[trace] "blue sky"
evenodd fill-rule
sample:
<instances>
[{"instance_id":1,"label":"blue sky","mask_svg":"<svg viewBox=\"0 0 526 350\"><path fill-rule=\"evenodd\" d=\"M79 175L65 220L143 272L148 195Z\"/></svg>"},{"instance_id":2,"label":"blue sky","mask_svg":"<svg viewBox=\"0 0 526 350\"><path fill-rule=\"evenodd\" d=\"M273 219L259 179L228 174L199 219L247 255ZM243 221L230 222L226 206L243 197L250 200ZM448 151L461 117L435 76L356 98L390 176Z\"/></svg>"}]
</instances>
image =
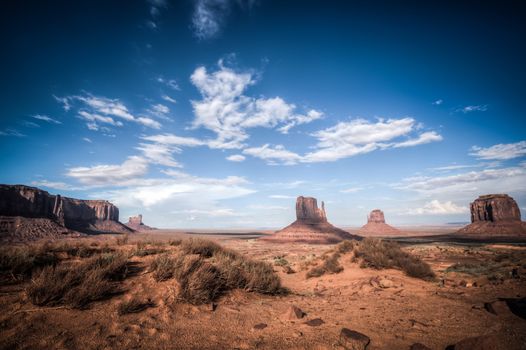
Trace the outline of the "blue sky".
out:
<instances>
[{"instance_id":1,"label":"blue sky","mask_svg":"<svg viewBox=\"0 0 526 350\"><path fill-rule=\"evenodd\" d=\"M403 2L381 1L249 1L203 0L191 1L145 0L125 2L93 1L7 2L0 5L2 37L0 127L0 183L23 183L72 197L109 199L119 205L122 220L141 212L147 225L182 228L280 227L294 220L294 202L297 195L313 196L325 201L330 222L344 226L361 226L370 210L380 207L390 223L402 225L469 221L469 202L481 194L505 192L515 197L523 213L526 207L526 121L524 114L526 70L525 27L526 9L517 1L499 1L482 4L458 1Z\"/></svg>"}]
</instances>

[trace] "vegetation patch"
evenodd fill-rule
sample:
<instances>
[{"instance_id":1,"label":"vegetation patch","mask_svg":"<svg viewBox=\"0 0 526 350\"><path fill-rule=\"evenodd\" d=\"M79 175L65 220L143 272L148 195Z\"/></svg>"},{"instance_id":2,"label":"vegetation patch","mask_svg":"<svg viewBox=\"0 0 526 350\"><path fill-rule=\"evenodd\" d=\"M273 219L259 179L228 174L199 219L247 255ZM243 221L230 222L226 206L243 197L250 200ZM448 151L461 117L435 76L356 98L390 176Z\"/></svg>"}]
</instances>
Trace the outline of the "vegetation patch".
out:
<instances>
[{"instance_id":1,"label":"vegetation patch","mask_svg":"<svg viewBox=\"0 0 526 350\"><path fill-rule=\"evenodd\" d=\"M307 272L306 277L309 278L315 277L319 277L325 274L332 274L339 273L343 271L343 267L339 264L340 253L336 252L328 255L324 255L322 264L314 267Z\"/></svg>"},{"instance_id":2,"label":"vegetation patch","mask_svg":"<svg viewBox=\"0 0 526 350\"><path fill-rule=\"evenodd\" d=\"M46 246L23 246L19 247L6 247L0 248L0 281L5 282L17 282L30 277L34 271L39 270L47 266L55 266L59 261L58 257L52 252L47 251Z\"/></svg>"},{"instance_id":3,"label":"vegetation patch","mask_svg":"<svg viewBox=\"0 0 526 350\"><path fill-rule=\"evenodd\" d=\"M138 313L143 311L150 307L154 307L156 305L149 298L145 300L135 297L131 299L123 302L119 305L117 310L119 315L123 315L133 313Z\"/></svg>"}]
</instances>

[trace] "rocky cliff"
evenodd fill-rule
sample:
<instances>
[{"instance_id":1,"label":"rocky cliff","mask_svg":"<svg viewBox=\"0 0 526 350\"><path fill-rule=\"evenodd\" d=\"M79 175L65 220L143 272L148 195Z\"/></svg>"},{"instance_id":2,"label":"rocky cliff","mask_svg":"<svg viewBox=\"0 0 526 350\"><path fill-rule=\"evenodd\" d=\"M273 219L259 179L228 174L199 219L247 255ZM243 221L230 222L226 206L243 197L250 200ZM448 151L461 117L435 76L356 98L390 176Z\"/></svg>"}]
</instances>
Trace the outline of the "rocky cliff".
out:
<instances>
[{"instance_id":1,"label":"rocky cliff","mask_svg":"<svg viewBox=\"0 0 526 350\"><path fill-rule=\"evenodd\" d=\"M128 221L125 225L134 230L140 231L144 231L155 230L155 228L148 226L143 223L142 218L143 218L141 214L136 215L138 216L131 216Z\"/></svg>"},{"instance_id":2,"label":"rocky cliff","mask_svg":"<svg viewBox=\"0 0 526 350\"><path fill-rule=\"evenodd\" d=\"M360 234L366 236L388 236L397 235L401 233L399 230L391 226L386 223L384 214L382 210L378 209L373 209L367 217L367 224L363 226L358 232Z\"/></svg>"},{"instance_id":3,"label":"rocky cliff","mask_svg":"<svg viewBox=\"0 0 526 350\"><path fill-rule=\"evenodd\" d=\"M111 232L124 232L131 230L119 223L119 212L117 207L108 201L102 200L83 200L65 197L58 195L51 195L46 191L33 187L22 185L0 185L0 216L7 217L18 217L48 219L62 226L72 230L89 233L97 233L98 231Z\"/></svg>"},{"instance_id":4,"label":"rocky cliff","mask_svg":"<svg viewBox=\"0 0 526 350\"><path fill-rule=\"evenodd\" d=\"M299 196L296 201L296 220L290 225L281 230L277 231L272 235L261 239L273 241L288 242L299 242L321 244L337 243L345 239L361 239L361 237L353 235L330 224L327 220L324 203L322 201L322 207L318 208L317 202L316 198Z\"/></svg>"},{"instance_id":5,"label":"rocky cliff","mask_svg":"<svg viewBox=\"0 0 526 350\"><path fill-rule=\"evenodd\" d=\"M522 236L526 235L526 223L521 221L521 214L518 206L515 200L506 194L490 194L480 196L470 204L471 216L471 224L458 231L457 233L484 236L514 236L518 235Z\"/></svg>"}]
</instances>

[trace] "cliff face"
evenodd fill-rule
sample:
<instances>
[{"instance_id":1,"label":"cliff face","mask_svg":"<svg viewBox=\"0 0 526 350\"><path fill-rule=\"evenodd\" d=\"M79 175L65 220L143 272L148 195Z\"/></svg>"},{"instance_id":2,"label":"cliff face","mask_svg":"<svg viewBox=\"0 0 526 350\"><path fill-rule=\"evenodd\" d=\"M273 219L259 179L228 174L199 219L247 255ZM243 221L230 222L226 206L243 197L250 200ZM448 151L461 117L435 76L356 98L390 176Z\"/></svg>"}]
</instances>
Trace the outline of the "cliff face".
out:
<instances>
[{"instance_id":1,"label":"cliff face","mask_svg":"<svg viewBox=\"0 0 526 350\"><path fill-rule=\"evenodd\" d=\"M115 222L115 228L118 232L122 225L118 223L119 217L119 212L117 207L109 202L104 200L82 200L64 197L57 195L51 195L46 191L33 187L21 185L0 185L0 216L14 217L16 216L28 218L45 218L50 219L65 227L77 230L87 229L92 230L96 230L97 223L108 221Z\"/></svg>"},{"instance_id":2,"label":"cliff face","mask_svg":"<svg viewBox=\"0 0 526 350\"><path fill-rule=\"evenodd\" d=\"M321 208L318 208L317 199L312 197L308 197L298 196L296 203L296 216L298 220L306 222L315 223L327 222L326 214L323 200Z\"/></svg>"},{"instance_id":3,"label":"cliff face","mask_svg":"<svg viewBox=\"0 0 526 350\"><path fill-rule=\"evenodd\" d=\"M386 223L384 214L382 210L378 209L373 209L367 217L367 224L363 226L358 232L360 235L369 236L391 236L400 234L399 230L387 224Z\"/></svg>"},{"instance_id":4,"label":"cliff face","mask_svg":"<svg viewBox=\"0 0 526 350\"><path fill-rule=\"evenodd\" d=\"M503 221L521 221L521 216L519 208L515 200L506 194L495 194L491 195L478 196L480 197L470 204L471 214L471 222L488 221L494 222Z\"/></svg>"},{"instance_id":5,"label":"cliff face","mask_svg":"<svg viewBox=\"0 0 526 350\"><path fill-rule=\"evenodd\" d=\"M480 196L470 204L471 214L471 224L458 231L459 234L466 234L484 237L501 236L526 236L526 223L522 222L519 208L514 199L506 194L491 194Z\"/></svg>"},{"instance_id":6,"label":"cliff face","mask_svg":"<svg viewBox=\"0 0 526 350\"><path fill-rule=\"evenodd\" d=\"M368 216L368 223L385 223L385 219L383 211L379 210L380 209L376 209L372 211L371 212Z\"/></svg>"}]
</instances>

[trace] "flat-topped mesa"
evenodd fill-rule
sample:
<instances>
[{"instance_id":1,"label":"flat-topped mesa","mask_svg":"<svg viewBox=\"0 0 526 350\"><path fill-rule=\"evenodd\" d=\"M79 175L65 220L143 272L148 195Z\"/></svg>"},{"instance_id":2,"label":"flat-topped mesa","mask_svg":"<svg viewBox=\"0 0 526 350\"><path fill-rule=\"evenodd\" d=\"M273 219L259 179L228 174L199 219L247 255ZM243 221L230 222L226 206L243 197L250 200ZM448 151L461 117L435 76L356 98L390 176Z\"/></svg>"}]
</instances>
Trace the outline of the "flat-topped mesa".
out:
<instances>
[{"instance_id":1,"label":"flat-topped mesa","mask_svg":"<svg viewBox=\"0 0 526 350\"><path fill-rule=\"evenodd\" d=\"M385 223L385 219L383 211L382 211L379 209L375 209L371 211L371 212L367 217L368 223Z\"/></svg>"},{"instance_id":2,"label":"flat-topped mesa","mask_svg":"<svg viewBox=\"0 0 526 350\"><path fill-rule=\"evenodd\" d=\"M488 221L494 222L503 221L521 221L521 216L520 211L518 206L514 199L506 194L492 194L488 195L483 195L478 197L474 202L470 203L471 215L471 222Z\"/></svg>"},{"instance_id":3,"label":"flat-topped mesa","mask_svg":"<svg viewBox=\"0 0 526 350\"><path fill-rule=\"evenodd\" d=\"M316 223L327 222L327 220L324 203L322 200L321 210L318 206L316 198L299 196L296 201L296 216L297 220L305 222Z\"/></svg>"},{"instance_id":4,"label":"flat-topped mesa","mask_svg":"<svg viewBox=\"0 0 526 350\"><path fill-rule=\"evenodd\" d=\"M136 216L130 216L128 221L127 225L141 225L143 224L142 220L142 216L143 215L139 214Z\"/></svg>"},{"instance_id":5,"label":"flat-topped mesa","mask_svg":"<svg viewBox=\"0 0 526 350\"><path fill-rule=\"evenodd\" d=\"M155 228L153 228L144 224L142 220L143 216L139 214L135 216L130 216L128 221L125 225L134 230L140 231L144 231L155 230Z\"/></svg>"},{"instance_id":6,"label":"flat-topped mesa","mask_svg":"<svg viewBox=\"0 0 526 350\"><path fill-rule=\"evenodd\" d=\"M45 191L38 188L22 185L0 185L0 216L9 217L39 218L52 220L60 225L70 229L95 233L96 231L119 232L128 232L128 228L119 223L119 211L117 207L108 201L104 200L83 200L65 197L58 195L52 195Z\"/></svg>"},{"instance_id":7,"label":"flat-topped mesa","mask_svg":"<svg viewBox=\"0 0 526 350\"><path fill-rule=\"evenodd\" d=\"M316 198L299 196L296 201L296 221L281 230L275 232L273 235L261 238L265 240L280 242L299 242L317 244L323 244L336 243L346 239L362 239L359 236L353 235L330 224L327 219L324 202L322 202L321 208L318 208Z\"/></svg>"},{"instance_id":8,"label":"flat-topped mesa","mask_svg":"<svg viewBox=\"0 0 526 350\"><path fill-rule=\"evenodd\" d=\"M358 233L364 236L388 236L399 235L401 232L397 229L391 226L386 223L384 214L382 210L378 209L373 209L367 216L367 224L361 227Z\"/></svg>"},{"instance_id":9,"label":"flat-topped mesa","mask_svg":"<svg viewBox=\"0 0 526 350\"><path fill-rule=\"evenodd\" d=\"M471 224L464 227L457 232L459 234L466 234L471 237L478 236L482 238L504 236L516 237L517 236L524 237L526 234L526 223L521 221L521 215L520 210L515 200L507 194L490 194L488 195L481 195L470 204L471 216Z\"/></svg>"}]
</instances>

